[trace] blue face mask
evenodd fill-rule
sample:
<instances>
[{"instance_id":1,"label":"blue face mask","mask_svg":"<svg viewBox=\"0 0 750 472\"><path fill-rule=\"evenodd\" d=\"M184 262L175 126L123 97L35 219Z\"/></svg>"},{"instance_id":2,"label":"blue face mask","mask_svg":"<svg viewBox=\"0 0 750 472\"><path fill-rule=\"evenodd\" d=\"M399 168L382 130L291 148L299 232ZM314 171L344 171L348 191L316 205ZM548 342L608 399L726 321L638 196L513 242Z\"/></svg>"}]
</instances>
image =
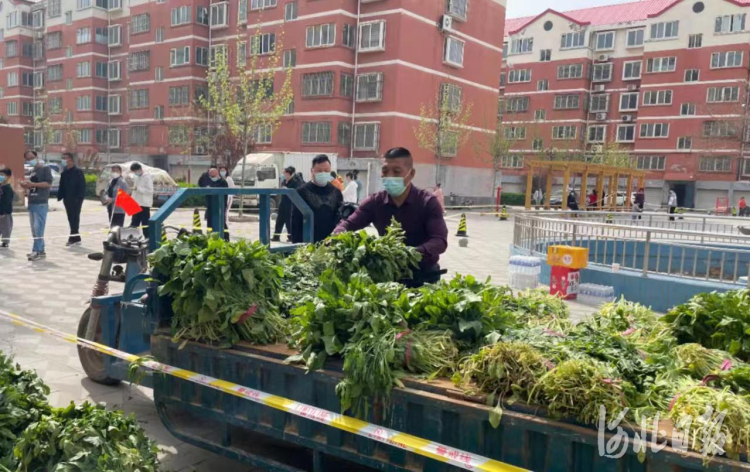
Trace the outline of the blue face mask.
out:
<instances>
[{"instance_id":1,"label":"blue face mask","mask_svg":"<svg viewBox=\"0 0 750 472\"><path fill-rule=\"evenodd\" d=\"M34 159L26 162L30 166L35 167L37 165L38 161L37 159Z\"/></svg>"},{"instance_id":2,"label":"blue face mask","mask_svg":"<svg viewBox=\"0 0 750 472\"><path fill-rule=\"evenodd\" d=\"M6 176L4 174L0 174L0 184L4 183L6 179Z\"/></svg>"},{"instance_id":3,"label":"blue face mask","mask_svg":"<svg viewBox=\"0 0 750 472\"><path fill-rule=\"evenodd\" d=\"M393 197L397 197L403 194L406 188L406 185L403 177L382 177L382 184L388 194Z\"/></svg>"},{"instance_id":4,"label":"blue face mask","mask_svg":"<svg viewBox=\"0 0 750 472\"><path fill-rule=\"evenodd\" d=\"M333 180L333 178L330 173L326 172L315 173L314 179L315 183L321 187L325 186Z\"/></svg>"}]
</instances>

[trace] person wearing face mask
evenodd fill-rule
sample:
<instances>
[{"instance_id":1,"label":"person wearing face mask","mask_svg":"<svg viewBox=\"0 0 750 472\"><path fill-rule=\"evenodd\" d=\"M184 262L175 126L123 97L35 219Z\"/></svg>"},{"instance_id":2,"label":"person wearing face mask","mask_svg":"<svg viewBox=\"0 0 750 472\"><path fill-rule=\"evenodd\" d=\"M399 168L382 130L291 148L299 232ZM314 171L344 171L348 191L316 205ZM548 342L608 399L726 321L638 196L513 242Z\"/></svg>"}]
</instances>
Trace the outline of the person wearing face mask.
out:
<instances>
[{"instance_id":1,"label":"person wearing face mask","mask_svg":"<svg viewBox=\"0 0 750 472\"><path fill-rule=\"evenodd\" d=\"M297 188L298 193L311 209L314 215L314 242L319 242L331 235L339 220L339 210L343 202L343 197L341 192L331 184L333 178L331 174L331 162L327 155L320 154L313 159L311 173L313 179ZM295 205L292 209L291 226L291 238L293 243L303 243L303 219L302 214Z\"/></svg>"},{"instance_id":2,"label":"person wearing face mask","mask_svg":"<svg viewBox=\"0 0 750 472\"><path fill-rule=\"evenodd\" d=\"M149 236L148 227L150 216L150 209L153 205L154 186L152 176L145 172L141 164L137 162L130 165L130 170L135 174L133 191L131 195L141 208L141 212L134 214L131 218L131 222L130 227L135 228L141 227L144 235L147 239Z\"/></svg>"},{"instance_id":3,"label":"person wearing face mask","mask_svg":"<svg viewBox=\"0 0 750 472\"><path fill-rule=\"evenodd\" d=\"M393 218L400 223L405 232L407 245L416 248L422 256L419 271L415 271L413 280L406 284L412 286L419 286L425 283L435 283L440 279L439 257L446 251L448 232L441 205L436 197L428 191L417 188L413 183L415 172L412 156L407 149L398 147L390 150L384 155L385 161L381 170L382 182L384 190L365 199L354 214L338 224L334 233L362 230L372 223L380 235L384 235Z\"/></svg>"},{"instance_id":4,"label":"person wearing face mask","mask_svg":"<svg viewBox=\"0 0 750 472\"><path fill-rule=\"evenodd\" d=\"M24 154L26 165L32 168L28 180L21 182L20 186L26 190L28 201L28 210L33 240L32 252L27 255L30 262L38 261L46 258L44 235L49 207L50 188L53 181L52 171L43 161L39 160L36 151L26 151Z\"/></svg>"},{"instance_id":5,"label":"person wearing face mask","mask_svg":"<svg viewBox=\"0 0 750 472\"><path fill-rule=\"evenodd\" d=\"M81 209L85 195L85 177L82 170L75 165L75 160L72 153L66 152L62 156L62 163L64 168L61 176L57 199L63 202L70 228L70 235L66 244L67 247L81 245L81 238L79 230Z\"/></svg>"},{"instance_id":6,"label":"person wearing face mask","mask_svg":"<svg viewBox=\"0 0 750 472\"><path fill-rule=\"evenodd\" d=\"M125 211L122 207L115 206L115 201L119 190L121 190L125 193L129 193L129 188L122 175L122 168L118 164L111 167L111 180L106 192L106 196L104 203L107 207L108 214L110 221L110 228L123 227L125 218Z\"/></svg>"},{"instance_id":7,"label":"person wearing face mask","mask_svg":"<svg viewBox=\"0 0 750 472\"><path fill-rule=\"evenodd\" d=\"M0 171L0 248L8 248L10 243L10 239L13 227L13 216L12 218L14 193L10 180L12 173L11 168L2 168Z\"/></svg>"},{"instance_id":8,"label":"person wearing face mask","mask_svg":"<svg viewBox=\"0 0 750 472\"><path fill-rule=\"evenodd\" d=\"M285 225L288 233L290 231L290 222L292 207L293 206L288 196L283 196L279 205L274 234L272 240L278 242L280 238ZM284 179L283 186L288 189L295 189L304 184L304 182L301 174L297 173L295 167L289 166L283 170Z\"/></svg>"},{"instance_id":9,"label":"person wearing face mask","mask_svg":"<svg viewBox=\"0 0 750 472\"><path fill-rule=\"evenodd\" d=\"M219 170L216 166L212 166L209 170L208 175L207 187L220 188L228 188L229 186L226 180L222 178ZM214 198L207 196L206 199L207 208L206 213L206 219L207 227L211 228L211 232L217 232L219 227L217 222L213 221ZM229 233L225 218L225 224L224 239L229 242ZM224 199L224 207L226 208L229 199L225 196Z\"/></svg>"}]
</instances>

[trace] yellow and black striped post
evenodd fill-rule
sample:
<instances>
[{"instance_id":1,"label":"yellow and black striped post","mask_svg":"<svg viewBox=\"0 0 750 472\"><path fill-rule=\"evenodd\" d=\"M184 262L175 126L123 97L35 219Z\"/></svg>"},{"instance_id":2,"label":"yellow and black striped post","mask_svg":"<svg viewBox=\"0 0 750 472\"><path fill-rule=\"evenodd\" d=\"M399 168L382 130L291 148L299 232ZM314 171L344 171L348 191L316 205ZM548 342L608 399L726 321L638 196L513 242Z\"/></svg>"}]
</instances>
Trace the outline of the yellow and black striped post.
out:
<instances>
[{"instance_id":1,"label":"yellow and black striped post","mask_svg":"<svg viewBox=\"0 0 750 472\"><path fill-rule=\"evenodd\" d=\"M502 221L507 221L509 217L508 210L507 212L507 207L504 205L501 210L500 214L499 215L499 220Z\"/></svg>"},{"instance_id":2,"label":"yellow and black striped post","mask_svg":"<svg viewBox=\"0 0 750 472\"><path fill-rule=\"evenodd\" d=\"M198 234L202 234L202 227L200 215L198 208L194 209L193 222L193 232Z\"/></svg>"},{"instance_id":3,"label":"yellow and black striped post","mask_svg":"<svg viewBox=\"0 0 750 472\"><path fill-rule=\"evenodd\" d=\"M609 224L613 224L613 216L611 213L607 215L606 219L606 223Z\"/></svg>"},{"instance_id":4,"label":"yellow and black striped post","mask_svg":"<svg viewBox=\"0 0 750 472\"><path fill-rule=\"evenodd\" d=\"M467 230L467 224L466 215L462 214L458 229L456 236L463 237L468 237Z\"/></svg>"}]
</instances>

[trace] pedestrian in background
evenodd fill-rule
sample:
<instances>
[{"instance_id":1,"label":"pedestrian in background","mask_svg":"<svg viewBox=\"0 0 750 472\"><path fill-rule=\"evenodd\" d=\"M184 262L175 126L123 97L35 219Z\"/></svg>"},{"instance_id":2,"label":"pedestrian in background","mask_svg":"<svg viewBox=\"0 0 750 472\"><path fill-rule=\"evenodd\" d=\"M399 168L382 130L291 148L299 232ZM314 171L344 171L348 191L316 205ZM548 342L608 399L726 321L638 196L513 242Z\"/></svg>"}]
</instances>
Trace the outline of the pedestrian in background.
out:
<instances>
[{"instance_id":1,"label":"pedestrian in background","mask_svg":"<svg viewBox=\"0 0 750 472\"><path fill-rule=\"evenodd\" d=\"M312 180L300 186L297 191L300 196L308 205L312 211L314 216L314 242L319 242L331 235L339 220L339 211L343 201L342 193L332 184L333 176L331 170L331 163L328 155L322 154L315 157L312 161L311 175ZM292 242L297 243L305 242L303 236L303 220L302 213L295 206L292 210L291 225L291 232Z\"/></svg>"},{"instance_id":2,"label":"pedestrian in background","mask_svg":"<svg viewBox=\"0 0 750 472\"><path fill-rule=\"evenodd\" d=\"M578 211L579 209L577 200L577 196L575 190L570 190L570 191L567 198L567 206L569 210L574 211Z\"/></svg>"},{"instance_id":3,"label":"pedestrian in background","mask_svg":"<svg viewBox=\"0 0 750 472\"><path fill-rule=\"evenodd\" d=\"M148 226L150 218L150 209L153 205L154 187L152 176L145 172L141 164L136 162L131 165L130 170L135 173L134 186L131 196L141 208L141 212L134 214L131 218L130 228L142 228L143 234L147 239L149 236L149 230Z\"/></svg>"},{"instance_id":4,"label":"pedestrian in background","mask_svg":"<svg viewBox=\"0 0 750 472\"><path fill-rule=\"evenodd\" d=\"M596 189L595 189L589 194L588 199L588 206L591 207L596 207L598 202L598 193Z\"/></svg>"},{"instance_id":5,"label":"pedestrian in background","mask_svg":"<svg viewBox=\"0 0 750 472\"><path fill-rule=\"evenodd\" d=\"M748 210L746 201L744 196L742 197L741 197L738 204L739 210L739 216L744 217L748 215Z\"/></svg>"},{"instance_id":6,"label":"pedestrian in background","mask_svg":"<svg viewBox=\"0 0 750 472\"><path fill-rule=\"evenodd\" d=\"M12 214L13 208L14 192L10 180L12 176L12 172L10 168L0 169L0 248L8 248L10 243L10 239L13 227L13 219Z\"/></svg>"},{"instance_id":7,"label":"pedestrian in background","mask_svg":"<svg viewBox=\"0 0 750 472\"><path fill-rule=\"evenodd\" d=\"M357 190L357 203L358 203L363 200L364 196L364 190L365 192L364 186L360 179L359 178L359 172L360 171L357 170L353 171L355 182L356 182L358 187Z\"/></svg>"},{"instance_id":8,"label":"pedestrian in background","mask_svg":"<svg viewBox=\"0 0 750 472\"><path fill-rule=\"evenodd\" d=\"M82 170L76 166L75 159L72 153L66 151L62 156L63 171L61 175L58 193L57 200L63 202L65 208L70 230L70 234L66 246L68 247L80 245L82 240L80 233L80 216L85 194L85 177Z\"/></svg>"},{"instance_id":9,"label":"pedestrian in background","mask_svg":"<svg viewBox=\"0 0 750 472\"><path fill-rule=\"evenodd\" d=\"M220 177L226 181L229 188L236 188L235 183L228 170L227 166L220 166L219 171ZM227 209L225 213L228 220L228 215L233 203L234 195L229 195L227 198Z\"/></svg>"},{"instance_id":10,"label":"pedestrian in background","mask_svg":"<svg viewBox=\"0 0 750 472\"><path fill-rule=\"evenodd\" d=\"M337 189L341 192L343 193L344 189L344 184L343 180L337 173L332 171L333 172L330 172L332 179L330 183Z\"/></svg>"},{"instance_id":11,"label":"pedestrian in background","mask_svg":"<svg viewBox=\"0 0 750 472\"><path fill-rule=\"evenodd\" d=\"M433 194L437 199L439 203L444 215L445 215L445 211L444 194L441 187L441 183L437 183L436 188Z\"/></svg>"},{"instance_id":12,"label":"pedestrian in background","mask_svg":"<svg viewBox=\"0 0 750 472\"><path fill-rule=\"evenodd\" d=\"M32 252L28 256L28 260L33 262L46 258L44 236L49 205L50 188L53 181L52 169L39 159L35 151L26 151L24 154L25 164L32 168L29 178L19 184L26 190L28 201L28 210L33 240Z\"/></svg>"},{"instance_id":13,"label":"pedestrian in background","mask_svg":"<svg viewBox=\"0 0 750 472\"><path fill-rule=\"evenodd\" d=\"M116 202L118 191L121 190L125 193L129 193L129 188L122 175L122 168L118 164L111 167L111 180L106 191L106 197L104 203L107 207L108 214L110 222L110 228L119 227L124 227L125 209L116 206Z\"/></svg>"},{"instance_id":14,"label":"pedestrian in background","mask_svg":"<svg viewBox=\"0 0 750 472\"><path fill-rule=\"evenodd\" d=\"M207 196L206 201L207 205L206 216L207 227L209 232L219 232L219 226L218 221L214 221L214 214L218 211L214 207L214 196ZM207 187L216 188L228 188L228 184L226 180L221 177L218 167L212 166L209 170L209 177ZM229 241L229 234L225 219L225 225L223 237L227 241ZM224 196L223 200L225 209L226 208L228 197Z\"/></svg>"},{"instance_id":15,"label":"pedestrian in background","mask_svg":"<svg viewBox=\"0 0 750 472\"><path fill-rule=\"evenodd\" d=\"M351 172L346 174L346 183L344 189L342 193L344 202L351 203L357 203L357 194L358 186L354 180L354 176Z\"/></svg>"},{"instance_id":16,"label":"pedestrian in background","mask_svg":"<svg viewBox=\"0 0 750 472\"><path fill-rule=\"evenodd\" d=\"M675 212L678 204L678 201L677 196L673 189L670 189L669 192L668 202L669 212L670 215L674 215ZM670 216L669 220L671 221L675 221L675 220L674 216Z\"/></svg>"},{"instance_id":17,"label":"pedestrian in background","mask_svg":"<svg viewBox=\"0 0 750 472\"><path fill-rule=\"evenodd\" d=\"M291 217L293 205L289 197L283 196L279 205L273 238L272 241L279 242L283 230L286 225L287 234L291 234ZM304 184L304 182L301 174L297 173L295 167L289 166L283 170L284 181L283 186L288 189L296 189Z\"/></svg>"}]
</instances>

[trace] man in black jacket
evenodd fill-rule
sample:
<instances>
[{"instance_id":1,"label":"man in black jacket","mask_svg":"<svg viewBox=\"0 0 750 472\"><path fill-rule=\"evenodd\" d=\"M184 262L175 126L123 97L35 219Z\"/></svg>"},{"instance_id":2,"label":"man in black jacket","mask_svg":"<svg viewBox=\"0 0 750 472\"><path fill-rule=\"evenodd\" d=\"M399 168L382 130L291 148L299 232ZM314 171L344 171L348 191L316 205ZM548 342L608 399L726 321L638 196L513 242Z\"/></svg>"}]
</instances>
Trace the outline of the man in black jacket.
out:
<instances>
[{"instance_id":1,"label":"man in black jacket","mask_svg":"<svg viewBox=\"0 0 750 472\"><path fill-rule=\"evenodd\" d=\"M10 182L12 172L10 168L2 168L0 171L0 248L8 248L13 227L13 218L12 214L13 210L14 191Z\"/></svg>"},{"instance_id":2,"label":"man in black jacket","mask_svg":"<svg viewBox=\"0 0 750 472\"><path fill-rule=\"evenodd\" d=\"M293 205L289 197L285 196L281 200L278 210L278 214L275 226L273 241L280 241L280 237L285 225L289 234L291 231L290 226L291 212ZM290 189L295 189L304 184L304 181L301 174L297 173L295 167L289 166L283 172L285 180L284 187Z\"/></svg>"},{"instance_id":3,"label":"man in black jacket","mask_svg":"<svg viewBox=\"0 0 750 472\"><path fill-rule=\"evenodd\" d=\"M86 184L84 175L82 170L76 166L74 157L72 153L68 152L62 154L65 167L62 173L57 197L58 201L62 201L65 207L70 228L70 236L65 246L77 246L81 244L81 238L79 229L80 221L80 216L85 193Z\"/></svg>"},{"instance_id":4,"label":"man in black jacket","mask_svg":"<svg viewBox=\"0 0 750 472\"><path fill-rule=\"evenodd\" d=\"M218 169L216 166L212 165L208 173L208 178L205 187L222 188L228 188L229 186L226 180L222 179ZM214 197L207 195L206 200L207 209L205 214L208 228L210 228L209 232L218 232L218 222L213 222L214 204ZM224 236L223 236L226 241L230 241L228 227L225 220ZM226 210L228 198L226 195L223 199L223 206Z\"/></svg>"},{"instance_id":5,"label":"man in black jacket","mask_svg":"<svg viewBox=\"0 0 750 472\"><path fill-rule=\"evenodd\" d=\"M339 211L343 201L342 193L330 183L333 179L331 175L331 163L329 157L321 154L315 157L312 162L311 176L312 180L300 186L297 191L301 198L308 204L314 215L314 242L319 242L331 235L339 220ZM292 243L303 243L303 219L302 214L295 206L292 210L291 227Z\"/></svg>"}]
</instances>

